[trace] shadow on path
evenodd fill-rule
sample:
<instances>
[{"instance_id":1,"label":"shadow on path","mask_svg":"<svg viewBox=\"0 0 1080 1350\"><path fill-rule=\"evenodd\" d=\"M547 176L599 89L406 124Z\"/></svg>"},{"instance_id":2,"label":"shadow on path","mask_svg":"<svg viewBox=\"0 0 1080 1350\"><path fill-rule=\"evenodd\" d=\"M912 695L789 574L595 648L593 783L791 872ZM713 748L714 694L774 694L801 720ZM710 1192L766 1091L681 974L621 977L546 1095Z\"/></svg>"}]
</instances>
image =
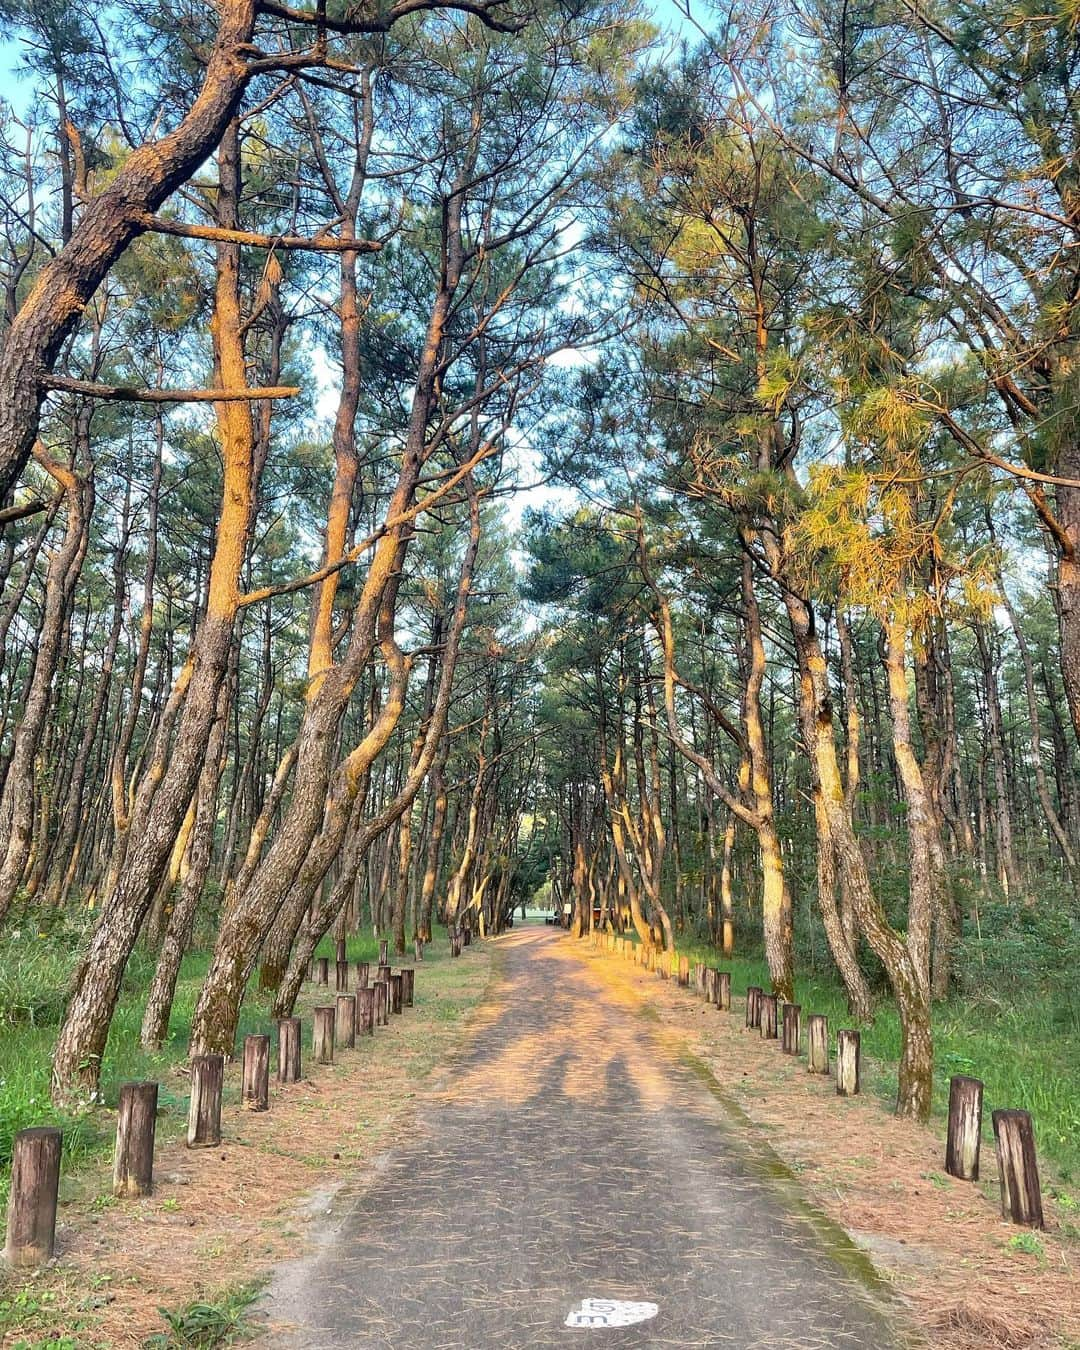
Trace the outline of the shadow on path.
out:
<instances>
[{"instance_id":1,"label":"shadow on path","mask_svg":"<svg viewBox=\"0 0 1080 1350\"><path fill-rule=\"evenodd\" d=\"M628 980L606 980L570 939L551 929L528 929L497 940L501 973L445 1090L427 1095L411 1139L385 1156L371 1185L354 1200L322 1251L281 1271L265 1302L279 1350L372 1346L406 1350L514 1350L603 1340L620 1346L874 1348L897 1344L885 1299L854 1274L858 1258L840 1233L812 1216L770 1172L783 1172L765 1149L749 1144L720 1100L642 1014L644 1000ZM565 1327L567 1314L586 1297L654 1302L658 1315L633 1326L600 1330Z\"/></svg>"}]
</instances>

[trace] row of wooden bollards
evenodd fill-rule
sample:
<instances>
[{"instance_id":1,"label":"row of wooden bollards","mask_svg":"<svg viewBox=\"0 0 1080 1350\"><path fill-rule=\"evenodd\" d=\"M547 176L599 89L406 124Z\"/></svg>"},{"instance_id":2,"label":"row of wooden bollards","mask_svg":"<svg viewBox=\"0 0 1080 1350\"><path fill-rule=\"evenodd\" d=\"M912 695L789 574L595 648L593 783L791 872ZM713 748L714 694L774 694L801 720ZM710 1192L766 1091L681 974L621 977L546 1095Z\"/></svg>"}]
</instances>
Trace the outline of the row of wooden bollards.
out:
<instances>
[{"instance_id":1,"label":"row of wooden bollards","mask_svg":"<svg viewBox=\"0 0 1080 1350\"><path fill-rule=\"evenodd\" d=\"M1031 1114L1021 1110L995 1110L992 1115L1001 1192L1001 1210L1004 1217L1026 1227L1044 1228L1044 1220ZM959 1074L951 1079L944 1170L962 1180L978 1180L982 1125L983 1083L977 1079ZM801 1005L780 1001L777 995L755 985L746 988L745 1029L758 1030L764 1040L779 1040L782 1052L796 1057L800 1053ZM674 976L681 987L691 986L690 958L673 951L668 955L656 948L648 949L628 938L593 932L591 943L655 972L664 979ZM854 1096L860 1092L861 1053L859 1032L850 1028L837 1031L836 1062L836 1093L841 1096ZM731 972L698 964L692 974L698 992L709 1002L725 1012L731 1009ZM807 1018L807 1066L810 1073L826 1075L830 1073L828 1018L815 1013Z\"/></svg>"},{"instance_id":2,"label":"row of wooden bollards","mask_svg":"<svg viewBox=\"0 0 1080 1350\"><path fill-rule=\"evenodd\" d=\"M4 1256L10 1266L22 1268L38 1268L54 1255L62 1140L60 1127L44 1126L19 1131L14 1140ZM388 942L382 941L374 979L368 962L356 962L357 992L348 993L349 969L342 943L338 943L335 1004L313 1008L312 1049L316 1064L333 1064L335 1048L354 1048L358 1035L373 1035L377 1025L388 1025L389 1016L414 1005L415 970L407 967L392 971L387 962ZM113 1194L119 1197L137 1197L151 1194L159 1083L150 1081L125 1083L120 1087L114 1160ZM188 1147L220 1146L225 1057L220 1054L193 1055L190 1062L191 1091L187 1135ZM253 1034L244 1037L241 1082L241 1105L250 1111L269 1109L270 1035ZM290 1017L277 1020L278 1083L287 1084L301 1080L301 1018ZM321 984L328 984L328 957L315 960L308 974ZM416 942L416 960L422 960L422 943Z\"/></svg>"}]
</instances>

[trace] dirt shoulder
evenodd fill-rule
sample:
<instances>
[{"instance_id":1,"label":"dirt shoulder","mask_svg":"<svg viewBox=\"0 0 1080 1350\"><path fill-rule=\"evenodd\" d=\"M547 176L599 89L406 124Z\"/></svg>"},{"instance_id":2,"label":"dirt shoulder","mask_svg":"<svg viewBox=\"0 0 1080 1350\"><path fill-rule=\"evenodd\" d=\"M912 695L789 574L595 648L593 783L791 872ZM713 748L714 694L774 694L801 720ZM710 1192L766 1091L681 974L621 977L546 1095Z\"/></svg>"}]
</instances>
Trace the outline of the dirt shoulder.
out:
<instances>
[{"instance_id":1,"label":"dirt shoulder","mask_svg":"<svg viewBox=\"0 0 1080 1350\"><path fill-rule=\"evenodd\" d=\"M89 1168L63 1187L56 1262L41 1273L0 1285L0 1345L6 1350L56 1346L81 1350L130 1350L167 1327L158 1309L174 1310L200 1300L213 1304L240 1287L260 1283L276 1263L299 1254L345 1184L363 1184L379 1154L408 1131L414 1097L467 1038L472 1013L487 987L492 965L490 949L473 944L458 961L433 948L417 968L415 1006L327 1066L310 1064L310 1007L326 998L307 985L297 1010L304 1020L304 1080L284 1088L271 1081L271 1110L257 1115L239 1108L239 1064L228 1067L221 1148L189 1151L180 1141L158 1142L154 1195L137 1201L113 1201L110 1170Z\"/></svg>"},{"instance_id":2,"label":"dirt shoulder","mask_svg":"<svg viewBox=\"0 0 1080 1350\"><path fill-rule=\"evenodd\" d=\"M744 1000L735 994L731 1014L706 1006L693 990L686 991L615 956L581 946L582 956L602 969L605 980L633 984L654 1010L664 1036L681 1039L687 1052L705 1065L734 1114L775 1152L797 1178L810 1203L846 1230L890 1283L932 1345L941 1350L1033 1350L1037 1347L1080 1346L1080 1242L1067 1231L1077 1221L1044 1195L1048 1230L1036 1235L1002 1221L998 1206L998 1178L993 1147L983 1143L979 1184L962 1183L944 1174L944 1142L937 1130L896 1119L876 1097L838 1098L833 1079L807 1073L805 1051L796 1059L781 1053L779 1043L745 1030Z\"/></svg>"}]
</instances>

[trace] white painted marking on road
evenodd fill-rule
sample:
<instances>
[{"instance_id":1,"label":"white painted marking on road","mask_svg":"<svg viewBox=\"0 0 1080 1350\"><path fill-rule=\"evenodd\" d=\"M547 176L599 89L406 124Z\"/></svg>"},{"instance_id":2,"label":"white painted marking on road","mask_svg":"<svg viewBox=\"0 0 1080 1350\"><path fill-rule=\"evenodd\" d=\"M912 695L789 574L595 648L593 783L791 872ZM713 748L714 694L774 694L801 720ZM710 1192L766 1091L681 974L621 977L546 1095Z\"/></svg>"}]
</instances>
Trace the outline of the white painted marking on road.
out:
<instances>
[{"instance_id":1,"label":"white painted marking on road","mask_svg":"<svg viewBox=\"0 0 1080 1350\"><path fill-rule=\"evenodd\" d=\"M575 1328L606 1328L623 1327L649 1320L658 1314L658 1305L650 1302L637 1302L598 1298L584 1298L579 1305L569 1313L565 1321L565 1326Z\"/></svg>"}]
</instances>

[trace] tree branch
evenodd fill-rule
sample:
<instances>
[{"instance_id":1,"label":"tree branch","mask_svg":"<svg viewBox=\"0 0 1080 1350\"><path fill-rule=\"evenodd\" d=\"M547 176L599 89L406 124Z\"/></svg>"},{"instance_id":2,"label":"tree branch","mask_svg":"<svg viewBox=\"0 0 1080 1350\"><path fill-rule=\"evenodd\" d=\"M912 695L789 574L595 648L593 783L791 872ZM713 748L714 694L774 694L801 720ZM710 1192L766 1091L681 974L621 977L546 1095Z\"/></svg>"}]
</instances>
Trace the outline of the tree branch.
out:
<instances>
[{"instance_id":1,"label":"tree branch","mask_svg":"<svg viewBox=\"0 0 1080 1350\"><path fill-rule=\"evenodd\" d=\"M156 389L101 384L48 373L41 378L41 384L45 389L112 401L123 401L156 404L259 401L265 399L293 398L301 392L299 387L285 386L229 390L225 389Z\"/></svg>"},{"instance_id":2,"label":"tree branch","mask_svg":"<svg viewBox=\"0 0 1080 1350\"><path fill-rule=\"evenodd\" d=\"M178 237L235 244L269 250L326 252L331 253L371 253L381 251L383 244L382 240L346 239L334 236L317 236L276 235L190 223L161 217L146 213L139 217L139 223L146 230Z\"/></svg>"},{"instance_id":3,"label":"tree branch","mask_svg":"<svg viewBox=\"0 0 1080 1350\"><path fill-rule=\"evenodd\" d=\"M17 521L38 513L47 509L50 503L38 498L34 498L20 505L12 505L0 511L0 527Z\"/></svg>"}]
</instances>

